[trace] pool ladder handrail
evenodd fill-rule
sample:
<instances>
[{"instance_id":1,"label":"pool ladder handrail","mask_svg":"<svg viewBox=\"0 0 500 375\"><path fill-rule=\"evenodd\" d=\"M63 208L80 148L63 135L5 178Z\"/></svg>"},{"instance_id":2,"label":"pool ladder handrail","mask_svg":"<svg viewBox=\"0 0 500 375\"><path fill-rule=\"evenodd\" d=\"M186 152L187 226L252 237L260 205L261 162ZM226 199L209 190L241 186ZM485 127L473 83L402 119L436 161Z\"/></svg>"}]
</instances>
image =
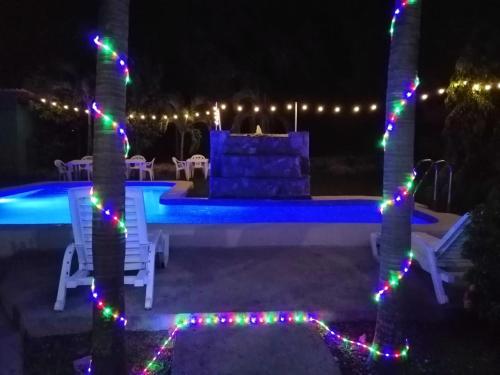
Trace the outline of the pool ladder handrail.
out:
<instances>
[{"instance_id":1,"label":"pool ladder handrail","mask_svg":"<svg viewBox=\"0 0 500 375\"><path fill-rule=\"evenodd\" d=\"M446 168L448 172L448 182L447 205L447 212L450 212L451 200L452 185L453 175L453 169L450 163L443 159L435 161L431 159L422 159L415 165L414 171L417 172L420 165L426 163L430 163L430 165L422 176L414 189L413 196L415 196L419 188L429 173L434 170L433 200L434 209L436 207L437 201L437 189L438 177L442 169Z\"/></svg>"}]
</instances>

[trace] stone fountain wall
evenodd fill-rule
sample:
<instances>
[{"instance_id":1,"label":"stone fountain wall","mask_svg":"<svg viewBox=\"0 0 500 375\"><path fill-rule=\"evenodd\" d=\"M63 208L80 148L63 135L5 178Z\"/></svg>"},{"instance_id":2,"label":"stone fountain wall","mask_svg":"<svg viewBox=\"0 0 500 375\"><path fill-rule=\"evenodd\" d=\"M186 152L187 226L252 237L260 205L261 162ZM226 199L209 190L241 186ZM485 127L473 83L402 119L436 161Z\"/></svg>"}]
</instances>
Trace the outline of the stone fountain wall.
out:
<instances>
[{"instance_id":1,"label":"stone fountain wall","mask_svg":"<svg viewBox=\"0 0 500 375\"><path fill-rule=\"evenodd\" d=\"M215 198L306 198L310 197L309 149L309 133L303 132L275 135L231 134L227 131L213 131L210 133L211 139L211 156L210 197Z\"/></svg>"}]
</instances>

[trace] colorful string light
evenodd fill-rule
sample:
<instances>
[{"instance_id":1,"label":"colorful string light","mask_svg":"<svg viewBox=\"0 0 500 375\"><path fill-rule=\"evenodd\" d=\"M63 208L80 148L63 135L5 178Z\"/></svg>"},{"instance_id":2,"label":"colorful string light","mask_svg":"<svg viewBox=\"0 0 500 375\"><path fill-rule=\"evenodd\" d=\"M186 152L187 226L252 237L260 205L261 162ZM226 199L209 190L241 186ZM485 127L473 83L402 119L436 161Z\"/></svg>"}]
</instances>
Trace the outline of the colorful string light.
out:
<instances>
[{"instance_id":1,"label":"colorful string light","mask_svg":"<svg viewBox=\"0 0 500 375\"><path fill-rule=\"evenodd\" d=\"M120 56L112 47L108 42L101 42L100 36L98 35L94 37L93 41L99 49L100 49L105 53L111 55L113 59L117 62L122 70L125 77L125 85L131 83L129 69L125 58Z\"/></svg>"},{"instance_id":2,"label":"colorful string light","mask_svg":"<svg viewBox=\"0 0 500 375\"><path fill-rule=\"evenodd\" d=\"M397 121L401 115L409 101L414 95L420 83L419 77L416 77L410 86L408 90L406 90L401 100L395 104L393 109L387 121L385 130L381 144L385 150L388 141L391 133L395 128Z\"/></svg>"},{"instance_id":3,"label":"colorful string light","mask_svg":"<svg viewBox=\"0 0 500 375\"><path fill-rule=\"evenodd\" d=\"M409 88L404 91L402 99L395 103L391 113L389 114L381 144L385 152L391 133L395 128L398 120L402 114L410 99L414 97L417 89L420 84L420 81L417 75L409 87ZM416 177L416 173L414 169L413 171L407 178L403 185L397 188L392 197L388 198L384 197L379 206L380 213L383 214L386 209L391 206L394 206L402 202L409 196L414 185L414 181ZM409 5L414 5L419 0L400 0L394 11L390 29L390 34L392 39L398 18L404 8ZM427 99L427 95L423 100ZM441 95L441 88L439 92Z\"/></svg>"},{"instance_id":4,"label":"colorful string light","mask_svg":"<svg viewBox=\"0 0 500 375\"><path fill-rule=\"evenodd\" d=\"M408 258L404 262L402 266L400 271L389 271L389 280L385 282L383 286L373 295L375 302L379 303L384 294L389 293L393 290L399 286L400 282L406 275L409 271L412 264L414 255L411 249L408 254Z\"/></svg>"},{"instance_id":5,"label":"colorful string light","mask_svg":"<svg viewBox=\"0 0 500 375\"><path fill-rule=\"evenodd\" d=\"M97 308L100 310L103 317L108 320L112 320L119 323L123 326L127 326L127 320L124 315L119 312L115 310L102 299L99 296L96 290L95 286L94 279L92 279L91 290L91 295L96 304Z\"/></svg>"},{"instance_id":6,"label":"colorful string light","mask_svg":"<svg viewBox=\"0 0 500 375\"><path fill-rule=\"evenodd\" d=\"M130 149L130 144L126 133L123 125L117 122L109 115L103 112L97 105L95 102L92 104L92 108L96 115L102 119L105 125L111 125L115 129L116 129L118 133L122 140L124 152L124 156L127 157L129 153Z\"/></svg>"},{"instance_id":7,"label":"colorful string light","mask_svg":"<svg viewBox=\"0 0 500 375\"><path fill-rule=\"evenodd\" d=\"M113 221L126 237L127 233L127 229L124 220L120 219L119 214L112 212L110 208L105 207L101 201L96 195L92 187L90 190L90 200L92 205L97 209L106 217Z\"/></svg>"},{"instance_id":8,"label":"colorful string light","mask_svg":"<svg viewBox=\"0 0 500 375\"><path fill-rule=\"evenodd\" d=\"M179 331L191 328L200 327L209 327L226 326L230 327L247 326L261 326L287 324L315 324L324 333L332 336L341 343L345 344L365 350L374 356L391 359L406 358L410 348L407 341L402 349L390 351L380 351L375 344L368 345L364 342L357 340L353 340L332 330L322 321L316 318L314 314L308 313L301 311L293 311L291 312L261 312L219 313L187 314L180 314L175 317L175 327L142 371L143 375L153 372L157 366L157 361L168 345L172 344L175 336Z\"/></svg>"},{"instance_id":9,"label":"colorful string light","mask_svg":"<svg viewBox=\"0 0 500 375\"><path fill-rule=\"evenodd\" d=\"M390 26L389 33L391 37L392 38L394 34L397 21L398 18L401 13L407 5L411 5L415 4L417 0L397 0L399 1L399 5L395 8L391 22Z\"/></svg>"}]
</instances>

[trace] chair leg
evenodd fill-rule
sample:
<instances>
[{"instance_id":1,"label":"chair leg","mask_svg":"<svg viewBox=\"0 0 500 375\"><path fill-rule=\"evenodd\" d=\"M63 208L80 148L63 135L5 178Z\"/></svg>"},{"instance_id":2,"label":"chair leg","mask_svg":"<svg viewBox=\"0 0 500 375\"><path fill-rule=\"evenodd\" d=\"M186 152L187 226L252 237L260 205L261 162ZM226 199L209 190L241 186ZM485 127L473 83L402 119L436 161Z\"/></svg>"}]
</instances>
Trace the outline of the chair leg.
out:
<instances>
[{"instance_id":1,"label":"chair leg","mask_svg":"<svg viewBox=\"0 0 500 375\"><path fill-rule=\"evenodd\" d=\"M444 290L443 283L443 282L439 274L439 272L436 268L432 268L431 276L435 292L436 297L439 304L444 304L448 303L449 300Z\"/></svg>"},{"instance_id":2,"label":"chair leg","mask_svg":"<svg viewBox=\"0 0 500 375\"><path fill-rule=\"evenodd\" d=\"M54 305L54 311L60 311L64 310L65 305L66 293L67 289L66 284L71 268L71 263L75 248L74 244L70 244L66 249L63 259L57 295L55 304Z\"/></svg>"},{"instance_id":3,"label":"chair leg","mask_svg":"<svg viewBox=\"0 0 500 375\"><path fill-rule=\"evenodd\" d=\"M162 233L163 250L162 268L165 268L168 263L169 259L170 238L170 235L167 233L163 234Z\"/></svg>"},{"instance_id":4,"label":"chair leg","mask_svg":"<svg viewBox=\"0 0 500 375\"><path fill-rule=\"evenodd\" d=\"M147 273L145 303L145 309L150 310L152 307L153 299L154 285L155 263L155 250L150 247L149 252L147 269Z\"/></svg>"}]
</instances>

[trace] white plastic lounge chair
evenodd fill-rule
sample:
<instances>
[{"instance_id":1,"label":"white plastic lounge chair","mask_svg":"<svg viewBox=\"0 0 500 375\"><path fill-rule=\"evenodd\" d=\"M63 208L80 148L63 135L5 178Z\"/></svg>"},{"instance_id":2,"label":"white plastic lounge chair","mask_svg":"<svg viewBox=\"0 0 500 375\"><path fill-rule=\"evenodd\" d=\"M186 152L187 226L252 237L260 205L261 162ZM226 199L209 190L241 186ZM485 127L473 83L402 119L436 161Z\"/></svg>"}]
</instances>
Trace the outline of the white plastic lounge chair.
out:
<instances>
[{"instance_id":1,"label":"white plastic lounge chair","mask_svg":"<svg viewBox=\"0 0 500 375\"><path fill-rule=\"evenodd\" d=\"M128 235L126 239L125 260L125 271L131 271L135 274L124 276L124 283L140 287L146 286L145 308L149 310L152 306L154 283L155 261L155 252L161 250L163 264L167 265L169 252L168 242L160 231L148 234L146 225L144 204L142 190L135 188L126 188L125 213ZM93 268L92 249L92 210L88 187L70 189L69 196L74 242L67 246L63 259L57 296L53 309L60 312L64 309L67 289L83 285L91 285ZM78 269L71 274L71 264L75 251L78 259Z\"/></svg>"},{"instance_id":2,"label":"white plastic lounge chair","mask_svg":"<svg viewBox=\"0 0 500 375\"><path fill-rule=\"evenodd\" d=\"M149 176L150 180L153 181L154 179L154 166L155 158L153 158L150 162L146 162L145 164L141 166L140 171L141 174L145 173L150 175Z\"/></svg>"},{"instance_id":3,"label":"white plastic lounge chair","mask_svg":"<svg viewBox=\"0 0 500 375\"><path fill-rule=\"evenodd\" d=\"M184 171L185 177L187 181L188 179L188 173L186 167L186 163L185 161L181 161L174 157L172 157L172 160L175 166L176 170L176 180L179 180L180 178L180 172L183 171Z\"/></svg>"},{"instance_id":4,"label":"white plastic lounge chair","mask_svg":"<svg viewBox=\"0 0 500 375\"><path fill-rule=\"evenodd\" d=\"M439 304L444 304L448 302L448 298L443 287L443 282L452 283L461 278L465 272L471 265L470 261L462 257L462 248L467 236L466 229L470 222L470 214L468 213L460 218L448 231L441 239L435 237L423 232L412 232L411 239L411 246L416 260L423 269L431 274L436 297ZM373 255L377 260L379 257L379 245L380 233L372 233L370 237Z\"/></svg>"},{"instance_id":5,"label":"white plastic lounge chair","mask_svg":"<svg viewBox=\"0 0 500 375\"><path fill-rule=\"evenodd\" d=\"M62 160L56 159L58 160L54 160L54 164L58 171L59 177L60 180L64 180L71 181L72 179L72 175L71 171Z\"/></svg>"}]
</instances>

